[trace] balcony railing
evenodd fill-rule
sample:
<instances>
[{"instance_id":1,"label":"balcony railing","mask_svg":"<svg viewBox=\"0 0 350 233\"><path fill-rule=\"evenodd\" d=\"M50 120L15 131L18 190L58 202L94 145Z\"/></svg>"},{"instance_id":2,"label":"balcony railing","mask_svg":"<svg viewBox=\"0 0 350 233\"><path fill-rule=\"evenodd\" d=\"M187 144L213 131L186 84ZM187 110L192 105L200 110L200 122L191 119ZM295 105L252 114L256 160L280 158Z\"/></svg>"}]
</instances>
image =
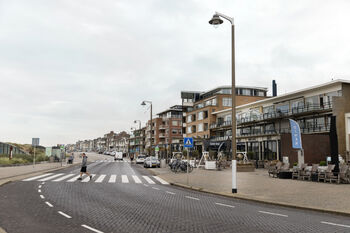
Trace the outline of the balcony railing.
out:
<instances>
[{"instance_id":1,"label":"balcony railing","mask_svg":"<svg viewBox=\"0 0 350 233\"><path fill-rule=\"evenodd\" d=\"M230 121L225 121L221 122L213 123L210 125L210 129L222 127L227 126L231 126L232 124L232 122Z\"/></svg>"}]
</instances>

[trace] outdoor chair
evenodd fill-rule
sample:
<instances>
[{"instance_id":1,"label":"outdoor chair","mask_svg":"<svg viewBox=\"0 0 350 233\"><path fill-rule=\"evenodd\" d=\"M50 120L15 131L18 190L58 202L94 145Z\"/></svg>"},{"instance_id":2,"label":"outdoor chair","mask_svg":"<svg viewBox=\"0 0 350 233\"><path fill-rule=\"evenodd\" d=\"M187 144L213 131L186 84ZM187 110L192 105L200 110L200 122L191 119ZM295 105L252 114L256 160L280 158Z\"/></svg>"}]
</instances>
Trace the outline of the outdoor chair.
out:
<instances>
[{"instance_id":1,"label":"outdoor chair","mask_svg":"<svg viewBox=\"0 0 350 233\"><path fill-rule=\"evenodd\" d=\"M292 179L296 178L297 179L301 179L303 174L304 174L305 170L305 169L307 166L307 164L301 164L301 165L300 169L299 167L293 167Z\"/></svg>"},{"instance_id":2,"label":"outdoor chair","mask_svg":"<svg viewBox=\"0 0 350 233\"><path fill-rule=\"evenodd\" d=\"M330 182L331 184L333 180L339 184L341 183L339 182L346 181L344 182L348 183L348 180L346 176L347 176L348 170L349 169L348 165L343 164L339 166L339 171L338 173L330 172L331 173L326 173L326 177L325 180Z\"/></svg>"},{"instance_id":3,"label":"outdoor chair","mask_svg":"<svg viewBox=\"0 0 350 233\"><path fill-rule=\"evenodd\" d=\"M318 170L319 164L313 164L311 170L305 170L305 172L303 176L302 177L303 181L304 180L306 179L310 181L313 175L317 174Z\"/></svg>"},{"instance_id":4,"label":"outdoor chair","mask_svg":"<svg viewBox=\"0 0 350 233\"><path fill-rule=\"evenodd\" d=\"M322 180L325 182L326 182L326 178L327 174L330 174L334 168L336 166L332 164L329 164L326 170L324 171L319 172L318 177L318 181L319 183L321 179Z\"/></svg>"},{"instance_id":5,"label":"outdoor chair","mask_svg":"<svg viewBox=\"0 0 350 233\"><path fill-rule=\"evenodd\" d=\"M281 171L283 163L279 161L278 163L277 161L276 167L272 172L273 177L276 177L277 178L280 171Z\"/></svg>"},{"instance_id":6,"label":"outdoor chair","mask_svg":"<svg viewBox=\"0 0 350 233\"><path fill-rule=\"evenodd\" d=\"M274 176L276 172L276 171L280 169L282 165L282 162L278 161L275 165L270 165L268 172L269 176L272 174L273 178Z\"/></svg>"}]
</instances>

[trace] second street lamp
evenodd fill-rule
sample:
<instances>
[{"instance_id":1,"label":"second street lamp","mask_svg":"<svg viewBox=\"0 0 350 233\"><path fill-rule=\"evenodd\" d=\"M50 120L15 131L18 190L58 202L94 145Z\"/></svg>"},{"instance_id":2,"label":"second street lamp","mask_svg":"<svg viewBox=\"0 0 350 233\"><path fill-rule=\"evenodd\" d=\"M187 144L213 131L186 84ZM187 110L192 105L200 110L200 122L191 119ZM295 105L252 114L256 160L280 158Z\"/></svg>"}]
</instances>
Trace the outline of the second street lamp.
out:
<instances>
[{"instance_id":1,"label":"second street lamp","mask_svg":"<svg viewBox=\"0 0 350 233\"><path fill-rule=\"evenodd\" d=\"M235 40L234 31L234 19L223 14L216 12L215 13L212 19L208 22L212 25L217 26L223 23L223 20L220 18L223 18L227 20L231 23L232 27L232 87L231 91L232 97L232 118L231 116L232 122L232 134L231 138L232 142L231 148L232 152L232 193L237 193L237 171L236 150L236 126L235 95L236 95L235 88L235 45L234 38Z\"/></svg>"},{"instance_id":2,"label":"second street lamp","mask_svg":"<svg viewBox=\"0 0 350 233\"><path fill-rule=\"evenodd\" d=\"M145 106L147 102L148 103L150 104L150 152L149 156L152 156L152 139L153 141L152 136L152 102L150 101L144 101L140 104L143 106Z\"/></svg>"}]
</instances>

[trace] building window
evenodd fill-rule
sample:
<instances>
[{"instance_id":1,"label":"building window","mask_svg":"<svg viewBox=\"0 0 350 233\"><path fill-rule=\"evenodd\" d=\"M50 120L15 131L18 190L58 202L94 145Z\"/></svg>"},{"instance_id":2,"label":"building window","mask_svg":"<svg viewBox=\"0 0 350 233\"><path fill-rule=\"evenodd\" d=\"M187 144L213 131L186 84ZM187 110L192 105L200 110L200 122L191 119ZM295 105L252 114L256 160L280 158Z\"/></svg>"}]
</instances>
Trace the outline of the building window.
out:
<instances>
[{"instance_id":1,"label":"building window","mask_svg":"<svg viewBox=\"0 0 350 233\"><path fill-rule=\"evenodd\" d=\"M198 120L203 120L203 111L202 111L198 113Z\"/></svg>"},{"instance_id":2,"label":"building window","mask_svg":"<svg viewBox=\"0 0 350 233\"><path fill-rule=\"evenodd\" d=\"M187 118L187 123L191 123L192 121L192 116L190 114Z\"/></svg>"},{"instance_id":3,"label":"building window","mask_svg":"<svg viewBox=\"0 0 350 233\"><path fill-rule=\"evenodd\" d=\"M172 126L178 126L178 121L174 120L172 122Z\"/></svg>"},{"instance_id":4,"label":"building window","mask_svg":"<svg viewBox=\"0 0 350 233\"><path fill-rule=\"evenodd\" d=\"M208 123L204 123L204 131L207 131L209 127L208 128Z\"/></svg>"},{"instance_id":5,"label":"building window","mask_svg":"<svg viewBox=\"0 0 350 233\"><path fill-rule=\"evenodd\" d=\"M198 132L202 132L203 130L203 123L199 124L198 125Z\"/></svg>"},{"instance_id":6,"label":"building window","mask_svg":"<svg viewBox=\"0 0 350 233\"><path fill-rule=\"evenodd\" d=\"M192 126L188 127L187 128L187 133L192 133Z\"/></svg>"},{"instance_id":7,"label":"building window","mask_svg":"<svg viewBox=\"0 0 350 233\"><path fill-rule=\"evenodd\" d=\"M232 99L230 98L224 98L222 99L223 101L223 106L230 107L232 106Z\"/></svg>"},{"instance_id":8,"label":"building window","mask_svg":"<svg viewBox=\"0 0 350 233\"><path fill-rule=\"evenodd\" d=\"M177 134L179 132L177 130L173 129L172 132L172 134Z\"/></svg>"}]
</instances>

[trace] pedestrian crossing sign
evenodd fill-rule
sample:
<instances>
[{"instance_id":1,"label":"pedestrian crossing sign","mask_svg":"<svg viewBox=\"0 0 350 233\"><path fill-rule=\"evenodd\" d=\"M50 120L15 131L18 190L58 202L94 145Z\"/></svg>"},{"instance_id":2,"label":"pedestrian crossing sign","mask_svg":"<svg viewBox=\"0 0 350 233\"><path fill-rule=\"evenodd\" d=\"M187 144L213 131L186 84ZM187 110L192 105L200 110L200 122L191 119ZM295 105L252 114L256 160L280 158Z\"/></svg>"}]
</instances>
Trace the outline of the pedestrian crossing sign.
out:
<instances>
[{"instance_id":1,"label":"pedestrian crossing sign","mask_svg":"<svg viewBox=\"0 0 350 233\"><path fill-rule=\"evenodd\" d=\"M184 147L187 148L193 148L193 138L191 137L185 137L184 140Z\"/></svg>"}]
</instances>

